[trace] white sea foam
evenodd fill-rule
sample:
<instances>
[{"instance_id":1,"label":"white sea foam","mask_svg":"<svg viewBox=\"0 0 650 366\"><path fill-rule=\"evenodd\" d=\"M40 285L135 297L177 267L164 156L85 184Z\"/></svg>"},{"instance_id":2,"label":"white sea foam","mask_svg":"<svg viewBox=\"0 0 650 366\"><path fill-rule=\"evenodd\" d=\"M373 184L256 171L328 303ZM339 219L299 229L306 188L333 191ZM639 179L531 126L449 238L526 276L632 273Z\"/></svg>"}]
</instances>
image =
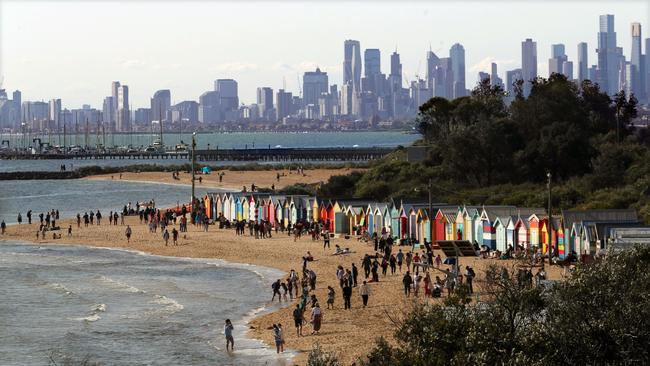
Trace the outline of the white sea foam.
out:
<instances>
[{"instance_id":1,"label":"white sea foam","mask_svg":"<svg viewBox=\"0 0 650 366\"><path fill-rule=\"evenodd\" d=\"M102 282L106 283L119 290L131 293L146 293L146 291L137 288L120 281L112 279L108 277L104 276L100 276L99 278Z\"/></svg>"},{"instance_id":2,"label":"white sea foam","mask_svg":"<svg viewBox=\"0 0 650 366\"><path fill-rule=\"evenodd\" d=\"M85 317L71 318L71 320L89 322L95 322L101 319L102 318L98 315L96 314L92 314L90 315Z\"/></svg>"},{"instance_id":3,"label":"white sea foam","mask_svg":"<svg viewBox=\"0 0 650 366\"><path fill-rule=\"evenodd\" d=\"M161 310L165 312L174 313L184 309L184 306L176 301L176 300L167 297L163 295L155 295L154 298L153 303L159 304L165 306Z\"/></svg>"},{"instance_id":4,"label":"white sea foam","mask_svg":"<svg viewBox=\"0 0 650 366\"><path fill-rule=\"evenodd\" d=\"M58 283L48 283L45 287L55 290L65 293L65 295L71 295L75 293L63 285Z\"/></svg>"},{"instance_id":5,"label":"white sea foam","mask_svg":"<svg viewBox=\"0 0 650 366\"><path fill-rule=\"evenodd\" d=\"M94 312L105 312L106 310L106 304L98 304L94 306L93 309Z\"/></svg>"}]
</instances>

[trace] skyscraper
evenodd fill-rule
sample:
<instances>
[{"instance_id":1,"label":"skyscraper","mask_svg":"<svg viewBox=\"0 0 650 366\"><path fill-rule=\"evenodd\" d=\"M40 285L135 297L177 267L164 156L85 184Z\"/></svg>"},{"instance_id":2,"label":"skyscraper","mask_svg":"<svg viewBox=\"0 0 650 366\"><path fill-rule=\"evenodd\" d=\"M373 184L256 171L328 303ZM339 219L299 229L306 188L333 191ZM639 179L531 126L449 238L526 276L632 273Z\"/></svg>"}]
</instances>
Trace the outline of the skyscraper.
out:
<instances>
[{"instance_id":1,"label":"skyscraper","mask_svg":"<svg viewBox=\"0 0 650 366\"><path fill-rule=\"evenodd\" d=\"M524 97L528 97L530 94L532 86L531 81L535 79L538 75L537 70L537 53L536 42L529 38L522 42L522 64L521 75L524 82L523 91Z\"/></svg>"},{"instance_id":2,"label":"skyscraper","mask_svg":"<svg viewBox=\"0 0 650 366\"><path fill-rule=\"evenodd\" d=\"M261 117L269 119L271 118L275 119L275 115L270 117L269 113L273 108L273 92L272 88L268 87L257 87L257 103L259 107Z\"/></svg>"},{"instance_id":3,"label":"skyscraper","mask_svg":"<svg viewBox=\"0 0 650 366\"><path fill-rule=\"evenodd\" d=\"M150 106L151 110L150 113L151 121L161 121L164 123L168 123L168 112L171 106L171 94L169 89L165 89L156 91L150 101Z\"/></svg>"},{"instance_id":4,"label":"skyscraper","mask_svg":"<svg viewBox=\"0 0 650 366\"><path fill-rule=\"evenodd\" d=\"M499 86L503 87L503 83L502 79L498 76L497 65L496 63L492 62L491 65L490 82L490 86L492 87Z\"/></svg>"},{"instance_id":5,"label":"skyscraper","mask_svg":"<svg viewBox=\"0 0 650 366\"><path fill-rule=\"evenodd\" d=\"M426 71L426 77L427 85L429 89L434 90L435 84L435 80L436 70L440 63L440 58L431 50L427 52L426 61L427 66Z\"/></svg>"},{"instance_id":6,"label":"skyscraper","mask_svg":"<svg viewBox=\"0 0 650 366\"><path fill-rule=\"evenodd\" d=\"M113 122L115 119L115 103L112 96L108 96L103 100L102 116L102 120L104 127L104 129L109 131L114 131L114 127Z\"/></svg>"},{"instance_id":7,"label":"skyscraper","mask_svg":"<svg viewBox=\"0 0 650 366\"><path fill-rule=\"evenodd\" d=\"M55 125L58 130L59 126L59 119L61 112L61 99L53 99L49 101L49 120L54 122Z\"/></svg>"},{"instance_id":8,"label":"skyscraper","mask_svg":"<svg viewBox=\"0 0 650 366\"><path fill-rule=\"evenodd\" d=\"M508 71L507 70L506 77L506 84L507 82L506 89L507 93L510 98L514 98L515 94L515 83L519 81L523 81L524 80L523 76L522 69L516 69Z\"/></svg>"},{"instance_id":9,"label":"skyscraper","mask_svg":"<svg viewBox=\"0 0 650 366\"><path fill-rule=\"evenodd\" d=\"M283 89L279 89L276 95L276 117L277 121L281 121L287 116L291 115L292 107L292 93L287 92Z\"/></svg>"},{"instance_id":10,"label":"skyscraper","mask_svg":"<svg viewBox=\"0 0 650 366\"><path fill-rule=\"evenodd\" d=\"M402 89L402 65L400 61L400 55L396 51L391 54L391 69L389 77L390 86L390 90Z\"/></svg>"},{"instance_id":11,"label":"skyscraper","mask_svg":"<svg viewBox=\"0 0 650 366\"><path fill-rule=\"evenodd\" d=\"M631 69L632 75L628 75L628 77L632 83L631 88L637 99L641 101L645 101L645 66L642 61L642 33L641 24L636 22L631 24L631 28L632 44L630 61L632 70Z\"/></svg>"},{"instance_id":12,"label":"skyscraper","mask_svg":"<svg viewBox=\"0 0 650 366\"><path fill-rule=\"evenodd\" d=\"M453 76L453 98L461 97L466 95L465 64L465 52L464 48L461 44L457 43L451 47L450 51L451 67Z\"/></svg>"},{"instance_id":13,"label":"skyscraper","mask_svg":"<svg viewBox=\"0 0 650 366\"><path fill-rule=\"evenodd\" d=\"M645 91L646 98L646 102L650 103L650 38L646 38L645 41L645 54L643 60L644 60L645 78L645 83L646 93Z\"/></svg>"},{"instance_id":14,"label":"skyscraper","mask_svg":"<svg viewBox=\"0 0 650 366\"><path fill-rule=\"evenodd\" d=\"M551 47L552 52L552 56L549 60L549 76L555 73L563 73L563 64L567 61L567 57L565 52L565 48L564 44L553 44Z\"/></svg>"},{"instance_id":15,"label":"skyscraper","mask_svg":"<svg viewBox=\"0 0 650 366\"><path fill-rule=\"evenodd\" d=\"M229 120L236 119L239 106L238 91L238 83L232 79L217 79L215 82L215 91L219 92L220 102L220 106L224 119Z\"/></svg>"},{"instance_id":16,"label":"skyscraper","mask_svg":"<svg viewBox=\"0 0 650 366\"><path fill-rule=\"evenodd\" d=\"M318 105L318 100L322 93L327 93L329 88L328 85L328 77L326 72L321 72L320 68L318 68L313 72L305 72L303 78L303 105L306 106L310 104Z\"/></svg>"},{"instance_id":17,"label":"skyscraper","mask_svg":"<svg viewBox=\"0 0 650 366\"><path fill-rule=\"evenodd\" d=\"M116 130L118 132L130 132L130 113L129 94L129 90L127 85L120 85L118 88L117 117Z\"/></svg>"},{"instance_id":18,"label":"skyscraper","mask_svg":"<svg viewBox=\"0 0 650 366\"><path fill-rule=\"evenodd\" d=\"M585 41L578 44L578 80L581 84L584 80L589 79L588 70L589 65L588 64L588 45Z\"/></svg>"},{"instance_id":19,"label":"skyscraper","mask_svg":"<svg viewBox=\"0 0 650 366\"><path fill-rule=\"evenodd\" d=\"M371 77L372 75L376 75L381 73L380 53L380 49L366 49L364 52L364 77Z\"/></svg>"},{"instance_id":20,"label":"skyscraper","mask_svg":"<svg viewBox=\"0 0 650 366\"><path fill-rule=\"evenodd\" d=\"M598 82L602 90L611 96L619 91L619 87L618 83L619 77L619 67L620 63L616 43L616 33L614 29L614 15L600 15L600 24L598 36L598 46L597 50L598 60L599 78Z\"/></svg>"},{"instance_id":21,"label":"skyscraper","mask_svg":"<svg viewBox=\"0 0 650 366\"><path fill-rule=\"evenodd\" d=\"M219 93L216 91L209 91L202 94L199 98L199 105L198 118L201 123L208 124L215 123L223 121L221 114L221 106L220 101L221 101Z\"/></svg>"},{"instance_id":22,"label":"skyscraper","mask_svg":"<svg viewBox=\"0 0 650 366\"><path fill-rule=\"evenodd\" d=\"M360 42L356 40L345 40L344 45L343 79L343 83L351 82L353 87L354 91L360 91L361 71L361 62Z\"/></svg>"}]
</instances>

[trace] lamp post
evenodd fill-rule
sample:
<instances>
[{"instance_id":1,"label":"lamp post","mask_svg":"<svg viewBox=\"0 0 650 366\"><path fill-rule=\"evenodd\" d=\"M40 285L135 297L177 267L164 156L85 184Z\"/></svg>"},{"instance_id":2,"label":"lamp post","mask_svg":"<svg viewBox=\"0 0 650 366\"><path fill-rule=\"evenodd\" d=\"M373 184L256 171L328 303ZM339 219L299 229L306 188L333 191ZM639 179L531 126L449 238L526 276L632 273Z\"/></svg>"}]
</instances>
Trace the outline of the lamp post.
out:
<instances>
[{"instance_id":1,"label":"lamp post","mask_svg":"<svg viewBox=\"0 0 650 366\"><path fill-rule=\"evenodd\" d=\"M430 235L430 240L432 248L433 248L433 240L434 234L432 206L432 179L428 179L428 212Z\"/></svg>"},{"instance_id":2,"label":"lamp post","mask_svg":"<svg viewBox=\"0 0 650 366\"><path fill-rule=\"evenodd\" d=\"M194 222L195 200L195 160L196 136L196 132L193 132L192 137L192 144L191 167L192 182L191 191L191 203L192 211L191 220L193 224Z\"/></svg>"},{"instance_id":3,"label":"lamp post","mask_svg":"<svg viewBox=\"0 0 650 366\"><path fill-rule=\"evenodd\" d=\"M552 216L551 191L552 175L549 171L547 174L548 204L548 212L547 235L547 251L549 259L549 265L551 262L551 257L552 235L552 229L553 231L552 222Z\"/></svg>"}]
</instances>

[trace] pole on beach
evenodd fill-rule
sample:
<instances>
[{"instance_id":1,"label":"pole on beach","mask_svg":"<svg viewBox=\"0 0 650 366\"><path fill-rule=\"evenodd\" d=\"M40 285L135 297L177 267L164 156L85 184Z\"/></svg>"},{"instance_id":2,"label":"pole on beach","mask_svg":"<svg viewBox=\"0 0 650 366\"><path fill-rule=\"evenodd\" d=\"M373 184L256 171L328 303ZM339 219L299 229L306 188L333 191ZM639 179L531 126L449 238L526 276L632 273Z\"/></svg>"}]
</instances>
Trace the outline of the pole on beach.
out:
<instances>
[{"instance_id":1,"label":"pole on beach","mask_svg":"<svg viewBox=\"0 0 650 366\"><path fill-rule=\"evenodd\" d=\"M429 223L430 235L429 233L430 238L429 239L431 244L430 244L432 249L433 248L434 240L434 231L432 205L432 179L428 179L428 213Z\"/></svg>"},{"instance_id":2,"label":"pole on beach","mask_svg":"<svg viewBox=\"0 0 650 366\"><path fill-rule=\"evenodd\" d=\"M192 186L191 195L191 206L192 210L191 221L193 225L194 223L195 198L195 159L196 137L196 132L193 132L192 137L192 153L191 158L192 160L191 165L192 183L191 188Z\"/></svg>"},{"instance_id":3,"label":"pole on beach","mask_svg":"<svg viewBox=\"0 0 650 366\"><path fill-rule=\"evenodd\" d=\"M552 210L551 201L551 190L552 176L550 172L548 172L547 175L548 180L547 184L548 192L548 212L547 235L547 251L549 259L549 266L551 263L551 256L552 236L552 232L553 228L552 219L551 208Z\"/></svg>"}]
</instances>

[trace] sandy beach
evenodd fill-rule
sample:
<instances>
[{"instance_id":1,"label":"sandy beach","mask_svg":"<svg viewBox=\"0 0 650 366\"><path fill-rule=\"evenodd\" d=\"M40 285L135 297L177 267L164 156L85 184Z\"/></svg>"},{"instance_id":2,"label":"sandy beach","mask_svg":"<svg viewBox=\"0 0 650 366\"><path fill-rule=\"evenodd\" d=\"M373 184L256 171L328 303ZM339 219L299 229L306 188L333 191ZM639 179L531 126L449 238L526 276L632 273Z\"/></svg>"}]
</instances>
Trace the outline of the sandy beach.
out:
<instances>
[{"instance_id":1,"label":"sandy beach","mask_svg":"<svg viewBox=\"0 0 650 366\"><path fill-rule=\"evenodd\" d=\"M370 284L371 292L368 308L363 309L359 293L354 289L352 300L352 310L344 310L341 290L335 275L337 265L350 269L353 262L360 268L360 282L363 278L361 259L365 253L375 253L372 245L353 239L336 238L331 241L332 248L337 244L344 248L349 247L354 253L343 256L332 256L333 249L324 250L322 241L315 242L308 236L295 241L292 237L279 233L268 239L255 239L249 236L236 236L234 230L221 230L211 227L209 232L203 232L200 228L190 225L189 232L181 236L178 246L165 246L160 234L149 233L146 225L139 223L138 217L126 217L125 223L132 227L133 234L130 245L124 235L126 225L108 226L105 219L102 225L77 228L76 220L66 219L57 222L63 227L73 224L73 234L70 238L64 234L62 239L35 240L38 224L10 225L1 240L21 240L43 243L77 244L104 247L128 248L158 255L201 258L218 258L237 263L247 263L275 268L287 272L293 269L300 270L302 263L301 257L309 250L316 260L309 265L318 274L316 294L324 309L323 326L319 335L311 336L309 325L304 328L304 337L296 337L291 314L296 302L278 311L260 316L251 321L249 336L261 339L269 345L273 344L272 333L266 328L275 323L285 324L286 347L299 352L294 360L297 365L305 364L308 353L314 343L319 343L325 350L337 352L344 364L349 365L366 354L371 349L375 339L381 336L391 339L396 326L389 319L401 315L415 299L404 297L401 283L402 275L398 273L384 277L380 273L380 282ZM475 286L479 288L484 268L495 261L475 258L461 258L461 265L473 265L478 275ZM325 310L325 302L328 284L337 290L334 310ZM557 278L561 275L558 266L548 270L550 278ZM510 267L514 262L500 261ZM434 270L432 276L440 273ZM269 287L269 301L272 293ZM404 252L409 247L401 247Z\"/></svg>"},{"instance_id":2,"label":"sandy beach","mask_svg":"<svg viewBox=\"0 0 650 366\"><path fill-rule=\"evenodd\" d=\"M252 183L259 187L269 188L273 185L278 189L298 183L314 184L327 181L332 175L346 175L353 171L362 171L363 169L339 168L341 169L320 169L304 170L303 176L295 170L291 171L287 169L277 170L243 171L232 171L228 170L220 171L214 171L209 174L197 174L196 178L201 177L201 181L196 182L196 187L209 188L216 188L228 190L241 191L244 185L249 191ZM129 181L187 185L191 185L191 173L179 172L179 179L174 179L171 172L143 172L141 173L122 173L121 179ZM120 180L120 173L98 175L85 178L92 180ZM218 181L220 172L224 173L222 181ZM280 173L280 180L276 179Z\"/></svg>"}]
</instances>

